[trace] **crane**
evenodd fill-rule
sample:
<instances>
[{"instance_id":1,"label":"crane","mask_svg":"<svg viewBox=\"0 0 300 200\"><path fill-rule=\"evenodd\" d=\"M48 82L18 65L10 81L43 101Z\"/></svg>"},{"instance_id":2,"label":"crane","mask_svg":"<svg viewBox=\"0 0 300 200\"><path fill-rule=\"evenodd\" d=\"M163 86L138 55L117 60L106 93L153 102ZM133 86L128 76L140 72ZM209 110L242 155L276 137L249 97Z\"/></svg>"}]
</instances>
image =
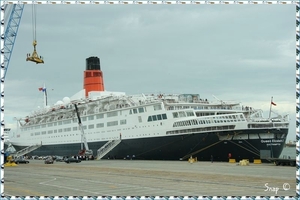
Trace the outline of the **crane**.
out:
<instances>
[{"instance_id":1,"label":"crane","mask_svg":"<svg viewBox=\"0 0 300 200\"><path fill-rule=\"evenodd\" d=\"M81 120L79 113L78 108L76 104L74 104L76 113L77 115L79 128L81 132L81 150L79 151L79 155L93 155L93 151L89 149L87 141L85 135L82 125ZM83 149L83 145L84 143L84 147Z\"/></svg>"},{"instance_id":2,"label":"crane","mask_svg":"<svg viewBox=\"0 0 300 200\"><path fill-rule=\"evenodd\" d=\"M30 55L28 52L27 56L26 61L31 61L37 63L35 64L44 63L42 56L39 56L36 50L37 41L36 38L36 5L34 4L32 4L32 23L33 29L32 27L33 31L33 42L34 50L32 54Z\"/></svg>"},{"instance_id":3,"label":"crane","mask_svg":"<svg viewBox=\"0 0 300 200\"><path fill-rule=\"evenodd\" d=\"M24 7L24 4L13 4L12 6L8 6L8 4L6 4L1 6L1 10L6 12L4 13L10 13L10 16L6 18L8 21L6 24L4 21L4 25L6 26L4 34L0 38L4 40L4 48L1 53L5 54L4 55L4 63L1 64L1 68L4 68L4 76L1 78L4 80L6 75L13 49L18 31L19 26L21 19ZM11 12L7 12L10 10L11 8Z\"/></svg>"}]
</instances>

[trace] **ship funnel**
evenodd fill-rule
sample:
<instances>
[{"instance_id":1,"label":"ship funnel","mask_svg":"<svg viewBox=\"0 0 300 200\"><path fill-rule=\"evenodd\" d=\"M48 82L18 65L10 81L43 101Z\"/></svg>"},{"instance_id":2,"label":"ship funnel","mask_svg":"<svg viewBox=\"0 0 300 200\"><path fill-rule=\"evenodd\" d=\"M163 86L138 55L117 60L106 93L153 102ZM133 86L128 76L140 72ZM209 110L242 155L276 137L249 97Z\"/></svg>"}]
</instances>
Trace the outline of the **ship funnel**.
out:
<instances>
[{"instance_id":1,"label":"ship funnel","mask_svg":"<svg viewBox=\"0 0 300 200\"><path fill-rule=\"evenodd\" d=\"M104 87L103 74L100 67L100 59L97 57L90 57L86 59L86 69L84 72L84 82L85 96L87 97L89 92L94 91L104 91Z\"/></svg>"}]
</instances>

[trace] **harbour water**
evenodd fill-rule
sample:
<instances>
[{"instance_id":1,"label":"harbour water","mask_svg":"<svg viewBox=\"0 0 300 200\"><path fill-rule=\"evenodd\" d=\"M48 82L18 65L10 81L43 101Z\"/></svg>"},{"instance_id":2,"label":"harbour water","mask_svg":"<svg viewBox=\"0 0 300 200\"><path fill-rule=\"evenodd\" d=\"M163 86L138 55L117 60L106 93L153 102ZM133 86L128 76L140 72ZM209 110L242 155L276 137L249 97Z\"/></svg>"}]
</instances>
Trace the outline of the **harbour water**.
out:
<instances>
[{"instance_id":1,"label":"harbour water","mask_svg":"<svg viewBox=\"0 0 300 200\"><path fill-rule=\"evenodd\" d=\"M285 147L282 152L280 156L280 158L286 157L285 158L289 157L292 158L296 158L296 148L294 147Z\"/></svg>"}]
</instances>

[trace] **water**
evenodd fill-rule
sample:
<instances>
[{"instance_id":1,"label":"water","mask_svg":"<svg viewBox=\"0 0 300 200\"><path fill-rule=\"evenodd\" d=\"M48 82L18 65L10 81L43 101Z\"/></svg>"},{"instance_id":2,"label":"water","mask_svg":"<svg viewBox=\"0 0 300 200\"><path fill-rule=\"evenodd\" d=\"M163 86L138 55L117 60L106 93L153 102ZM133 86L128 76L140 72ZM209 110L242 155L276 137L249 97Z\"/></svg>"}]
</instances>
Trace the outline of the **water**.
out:
<instances>
[{"instance_id":1,"label":"water","mask_svg":"<svg viewBox=\"0 0 300 200\"><path fill-rule=\"evenodd\" d=\"M296 147L284 147L282 152L280 156L280 158L284 158L282 157L288 158L289 155L291 158L296 158Z\"/></svg>"}]
</instances>

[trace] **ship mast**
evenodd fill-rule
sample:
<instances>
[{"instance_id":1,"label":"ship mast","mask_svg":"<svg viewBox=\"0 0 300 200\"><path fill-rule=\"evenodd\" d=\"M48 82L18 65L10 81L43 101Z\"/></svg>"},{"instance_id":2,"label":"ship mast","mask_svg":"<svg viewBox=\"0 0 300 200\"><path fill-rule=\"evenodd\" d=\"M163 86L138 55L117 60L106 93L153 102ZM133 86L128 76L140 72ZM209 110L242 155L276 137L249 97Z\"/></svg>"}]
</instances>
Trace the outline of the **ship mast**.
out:
<instances>
[{"instance_id":1,"label":"ship mast","mask_svg":"<svg viewBox=\"0 0 300 200\"><path fill-rule=\"evenodd\" d=\"M276 105L273 101L273 97L271 97L270 107L269 116L269 120L271 117L271 113L272 105L276 106Z\"/></svg>"},{"instance_id":2,"label":"ship mast","mask_svg":"<svg viewBox=\"0 0 300 200\"><path fill-rule=\"evenodd\" d=\"M44 106L46 109L47 103L47 91L45 85L45 83L43 88L44 94Z\"/></svg>"},{"instance_id":3,"label":"ship mast","mask_svg":"<svg viewBox=\"0 0 300 200\"><path fill-rule=\"evenodd\" d=\"M44 86L40 88L38 88L38 90L43 92L44 102L44 108L46 108L47 104L47 92L45 84L44 85Z\"/></svg>"}]
</instances>

